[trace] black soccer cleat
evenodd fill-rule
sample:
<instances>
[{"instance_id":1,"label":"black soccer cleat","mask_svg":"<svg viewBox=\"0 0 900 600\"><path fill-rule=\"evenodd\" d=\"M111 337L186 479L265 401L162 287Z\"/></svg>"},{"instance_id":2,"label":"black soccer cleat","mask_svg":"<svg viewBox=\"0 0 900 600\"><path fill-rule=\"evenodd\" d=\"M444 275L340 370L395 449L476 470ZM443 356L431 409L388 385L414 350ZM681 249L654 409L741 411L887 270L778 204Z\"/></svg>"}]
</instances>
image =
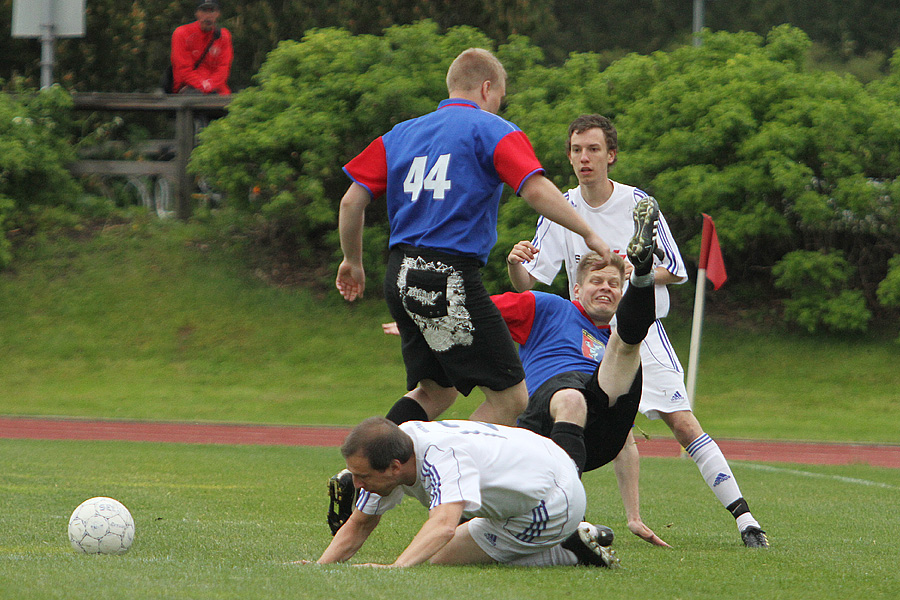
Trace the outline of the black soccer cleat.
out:
<instances>
[{"instance_id":1,"label":"black soccer cleat","mask_svg":"<svg viewBox=\"0 0 900 600\"><path fill-rule=\"evenodd\" d=\"M352 475L349 470L345 469L330 478L328 485L328 491L330 502L327 518L328 523L333 536L344 525L351 516L357 497L357 491L354 486Z\"/></svg>"},{"instance_id":2,"label":"black soccer cleat","mask_svg":"<svg viewBox=\"0 0 900 600\"><path fill-rule=\"evenodd\" d=\"M741 531L741 537L745 546L749 548L768 548L769 546L768 540L765 532L758 527L754 526L750 526Z\"/></svg>"},{"instance_id":3,"label":"black soccer cleat","mask_svg":"<svg viewBox=\"0 0 900 600\"><path fill-rule=\"evenodd\" d=\"M629 260L633 266L635 276L648 275L652 271L654 254L659 254L657 246L657 234L659 214L658 202L650 195L638 201L633 210L634 234L627 246L626 253Z\"/></svg>"},{"instance_id":4,"label":"black soccer cleat","mask_svg":"<svg viewBox=\"0 0 900 600\"><path fill-rule=\"evenodd\" d=\"M597 532L597 540L600 546L608 547L613 543L614 539L614 533L612 529L606 526L600 525L595 525Z\"/></svg>"},{"instance_id":5,"label":"black soccer cleat","mask_svg":"<svg viewBox=\"0 0 900 600\"><path fill-rule=\"evenodd\" d=\"M603 567L612 569L620 567L620 561L615 552L601 541L601 534L598 527L588 522L582 522L574 533L561 543L562 547L574 553L580 565ZM607 531L611 534L612 530L604 526L604 535Z\"/></svg>"}]
</instances>

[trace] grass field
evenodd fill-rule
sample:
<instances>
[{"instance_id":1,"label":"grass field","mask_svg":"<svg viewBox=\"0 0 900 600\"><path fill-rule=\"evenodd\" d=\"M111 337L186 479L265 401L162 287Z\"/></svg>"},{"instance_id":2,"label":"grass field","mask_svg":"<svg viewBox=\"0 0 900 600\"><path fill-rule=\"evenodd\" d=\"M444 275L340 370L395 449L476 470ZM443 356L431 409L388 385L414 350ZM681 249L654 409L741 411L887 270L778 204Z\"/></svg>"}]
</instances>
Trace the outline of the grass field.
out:
<instances>
[{"instance_id":1,"label":"grass field","mask_svg":"<svg viewBox=\"0 0 900 600\"><path fill-rule=\"evenodd\" d=\"M397 339L382 335L379 324L390 319L382 301L345 304L335 292L317 295L297 289L273 288L256 277L222 236L210 242L208 231L201 226L140 221L108 228L79 240L62 238L30 248L11 269L0 275L0 415L55 415L164 420L198 420L290 424L352 424L373 413L383 414L403 390L405 378ZM896 332L875 333L863 339L814 338L735 326L726 327L711 320L704 331L695 411L709 433L719 437L900 443L900 372L896 367ZM687 362L690 324L673 317L666 322L683 362ZM481 400L478 391L452 408L447 418L465 418ZM664 425L639 417L639 425L653 435L669 435Z\"/></svg>"},{"instance_id":2,"label":"grass field","mask_svg":"<svg viewBox=\"0 0 900 600\"><path fill-rule=\"evenodd\" d=\"M855 465L836 467L732 463L734 473L773 544L767 552L743 548L731 518L714 499L689 460L648 458L642 461L642 516L674 549L656 549L627 533L612 471L608 468L586 475L590 519L615 527L623 569L613 572L582 568L531 569L422 567L403 571L290 565L291 560L316 558L327 543L325 480L342 465L335 449L134 443L0 440L0 599L45 598L310 598L459 599L584 598L601 594L618 598L775 598L900 598L896 533L900 527L900 471ZM241 255L199 226L136 220L77 240L62 238L28 248L13 269L0 273L0 414L76 416L102 418L350 425L373 413L383 413L402 390L403 372L396 340L380 333L388 312L379 301L346 306L334 293L324 296L266 285L247 268ZM709 324L704 335L697 414L712 436L900 443L900 375L896 368L896 331L868 340L815 339ZM67 518L80 501L101 494L124 502L136 519L136 543L129 553L116 557L75 555L66 538ZM389 562L403 549L425 517L422 509L409 501L388 516L358 556L359 561ZM687 355L687 324L676 320L667 324L683 360ZM477 394L454 405L447 417L465 418L480 399ZM640 419L638 424L653 435L669 435L659 424Z\"/></svg>"},{"instance_id":3,"label":"grass field","mask_svg":"<svg viewBox=\"0 0 900 600\"><path fill-rule=\"evenodd\" d=\"M610 468L586 474L590 518L614 526L623 569L615 572L588 568L421 567L403 571L368 570L345 565L324 567L284 564L302 558L315 559L331 538L324 521L327 500L323 484L340 464L334 449L169 445L120 442L57 442L0 440L0 532L0 598L185 598L289 598L328 599L350 597L395 600L493 598L499 599L604 597L659 599L686 598L896 598L900 587L896 540L900 470L854 467L791 467L736 463L733 470L769 533L773 548L757 552L742 547L731 517L715 503L690 460L646 459L642 463L643 517L674 549L657 549L627 533ZM135 545L123 556L76 555L65 537L68 516L81 501L96 494L116 497L128 506L136 521ZM358 555L359 561L389 562L401 552L424 518L424 509L409 500L388 515Z\"/></svg>"}]
</instances>

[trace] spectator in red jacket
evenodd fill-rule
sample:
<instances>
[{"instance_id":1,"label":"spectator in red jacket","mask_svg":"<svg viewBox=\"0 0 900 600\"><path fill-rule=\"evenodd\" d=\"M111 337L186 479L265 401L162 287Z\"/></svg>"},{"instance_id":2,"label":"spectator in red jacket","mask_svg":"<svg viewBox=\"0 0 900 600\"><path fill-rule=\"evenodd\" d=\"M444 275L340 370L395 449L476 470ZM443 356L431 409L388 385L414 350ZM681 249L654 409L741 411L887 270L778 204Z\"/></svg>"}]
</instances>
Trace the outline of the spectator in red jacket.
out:
<instances>
[{"instance_id":1,"label":"spectator in red jacket","mask_svg":"<svg viewBox=\"0 0 900 600\"><path fill-rule=\"evenodd\" d=\"M218 0L201 0L198 4L195 15L197 21L177 27L172 35L171 60L173 67L173 93L231 94L227 81L230 71L233 55L231 35L228 29L217 27L216 22L220 14L220 5Z\"/></svg>"}]
</instances>

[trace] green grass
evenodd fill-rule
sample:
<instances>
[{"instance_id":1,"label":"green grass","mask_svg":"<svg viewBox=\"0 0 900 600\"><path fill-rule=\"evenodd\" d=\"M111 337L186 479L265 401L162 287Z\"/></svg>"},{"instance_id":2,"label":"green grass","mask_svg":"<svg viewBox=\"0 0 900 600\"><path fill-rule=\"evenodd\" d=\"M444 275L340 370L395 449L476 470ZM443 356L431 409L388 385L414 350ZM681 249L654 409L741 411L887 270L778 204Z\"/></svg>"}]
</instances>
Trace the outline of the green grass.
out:
<instances>
[{"instance_id":1,"label":"green grass","mask_svg":"<svg viewBox=\"0 0 900 600\"><path fill-rule=\"evenodd\" d=\"M642 462L642 516L674 549L655 549L626 532L613 472L608 468L586 475L590 519L614 526L624 568L615 573L582 568L516 569L499 567L421 568L400 571L284 564L301 558L315 559L327 544L325 481L342 463L335 449L99 442L0 440L0 599L45 598L270 598L499 599L616 597L658 599L689 598L896 598L900 589L895 536L899 526L900 471L862 466L816 467L733 462L733 471L774 546L762 552L743 549L731 518L703 484L691 460L645 458ZM0 414L270 423L350 425L371 414L384 412L402 391L404 376L396 339L383 336L378 325L389 316L379 300L348 306L334 293L323 295L265 285L223 235L211 239L203 225L138 221L76 240L62 238L25 248L13 268L0 274ZM705 330L696 411L708 432L717 437L841 440L900 443L900 376L895 367L897 346L886 336L872 341L820 339L725 327L712 320ZM136 519L136 540L131 552L117 557L76 555L64 534L69 513L85 498L107 494L125 503ZM424 519L424 510L409 501L389 514L355 561L390 562L404 548ZM689 325L674 318L667 323L680 355L686 363ZM453 407L447 417L466 417L480 399L477 393ZM663 425L640 418L639 424L653 434L668 435Z\"/></svg>"},{"instance_id":2,"label":"green grass","mask_svg":"<svg viewBox=\"0 0 900 600\"><path fill-rule=\"evenodd\" d=\"M642 464L643 517L674 549L657 549L627 533L612 471L608 467L584 477L589 497L588 518L614 526L618 535L615 545L624 565L617 573L586 568L422 567L401 571L361 570L350 565L306 566L284 564L301 558L316 559L330 539L324 517L327 502L324 483L341 463L335 449L130 443L2 440L0 446L0 583L0 598L185 598L300 598L329 600L346 596L392 600L483 598L588 598L601 593L617 598L671 599L676 598L895 598L900 582L896 563L897 499L900 488L900 470L857 467L774 466L736 462L733 469L773 545L767 552L744 549L730 516L714 499L689 460L645 459ZM131 510L137 527L134 547L122 556L78 555L69 546L65 529L70 512L84 499L97 495L115 496ZM424 509L410 499L389 514L352 562L389 562L401 552L426 517Z\"/></svg>"},{"instance_id":3,"label":"green grass","mask_svg":"<svg viewBox=\"0 0 900 600\"><path fill-rule=\"evenodd\" d=\"M383 301L344 304L336 292L314 294L304 290L272 287L256 277L233 242L221 235L212 240L204 225L140 221L106 228L79 241L62 237L27 248L11 269L0 275L0 415L44 415L163 420L200 420L288 424L354 424L366 416L384 412L404 390L405 377L397 338L382 335L379 324L390 319ZM707 431L716 437L800 439L900 443L900 371L896 367L895 331L867 339L819 338L719 324L711 319L704 331L695 411ZM687 363L690 324L672 316L666 323L683 363ZM482 399L478 391L452 408L447 418L465 418ZM663 424L639 418L638 424L653 435L670 435Z\"/></svg>"}]
</instances>

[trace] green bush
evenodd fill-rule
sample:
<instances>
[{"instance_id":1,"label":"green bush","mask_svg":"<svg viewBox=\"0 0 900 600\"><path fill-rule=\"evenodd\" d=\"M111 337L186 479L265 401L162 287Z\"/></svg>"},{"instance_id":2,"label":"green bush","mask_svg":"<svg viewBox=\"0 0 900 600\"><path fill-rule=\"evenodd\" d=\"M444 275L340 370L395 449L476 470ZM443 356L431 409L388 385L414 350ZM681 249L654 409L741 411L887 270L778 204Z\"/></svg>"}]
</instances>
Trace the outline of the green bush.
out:
<instances>
[{"instance_id":1,"label":"green bush","mask_svg":"<svg viewBox=\"0 0 900 600\"><path fill-rule=\"evenodd\" d=\"M799 325L812 334L823 328L833 332L866 331L872 313L867 309L861 290L844 289L853 275L853 270L841 252L819 252L798 250L787 254L772 268L776 287L786 290L791 296L784 302L786 319Z\"/></svg>"},{"instance_id":2,"label":"green bush","mask_svg":"<svg viewBox=\"0 0 900 600\"><path fill-rule=\"evenodd\" d=\"M284 41L269 56L256 79L256 85L239 92L229 106L229 115L212 123L200 134L201 145L192 153L191 169L212 179L238 209L266 217L308 260L334 254L337 239L335 233L339 201L350 182L340 168L368 144L398 122L432 111L446 95L445 74L451 60L468 46L490 47L490 40L472 28L455 28L441 36L435 24L425 20L415 25L392 27L381 37L369 35L353 36L340 28L311 31L300 42ZM383 201L375 201L368 210L366 267L371 277L380 267L386 247L386 214ZM370 240L378 240L382 253L373 252Z\"/></svg>"},{"instance_id":3,"label":"green bush","mask_svg":"<svg viewBox=\"0 0 900 600\"><path fill-rule=\"evenodd\" d=\"M69 141L72 101L68 93L58 86L39 91L20 89L13 93L0 93L0 229L4 234L0 239L0 268L5 267L11 259L9 239L5 234L11 229L21 228L30 229L40 212L48 207L68 206L76 199L79 187L66 168L74 158L74 152Z\"/></svg>"},{"instance_id":4,"label":"green bush","mask_svg":"<svg viewBox=\"0 0 900 600\"><path fill-rule=\"evenodd\" d=\"M888 259L900 252L900 149L900 53L892 60L892 73L865 86L851 76L814 71L808 66L809 38L797 28L781 25L764 37L751 33L706 33L702 47L686 46L649 55L630 54L610 64L597 54L572 54L563 66L547 66L541 51L526 38L513 36L496 50L510 74L505 116L526 131L549 176L563 189L577 183L564 153L567 124L580 113L597 112L613 118L620 132L620 155L611 177L656 195L688 261L699 253L702 211L714 216L733 288L771 288L771 268L797 248L815 249L831 255L839 251L853 277L845 280L850 295L834 293L827 308L824 298L801 300L793 286L789 319L810 328L858 330L867 326L879 283L888 275ZM489 39L473 28L454 28L441 35L435 23L426 21L388 29L383 36L353 35L342 29L311 30L300 42L284 42L269 55L253 86L236 95L226 117L209 125L192 157L192 169L214 180L236 208L268 220L279 239L290 239L306 261L334 260L338 247L335 233L338 203L348 183L340 167L397 122L429 112L446 94L444 78L448 64L457 53L468 46L495 47ZM537 216L522 200L509 196L500 209L498 244L485 271L485 284L495 292L509 287L502 258L514 242L532 236ZM373 274L384 261L374 246L387 238L384 202L376 201L368 208L366 269ZM854 314L846 318L840 304L849 302Z\"/></svg>"}]
</instances>

